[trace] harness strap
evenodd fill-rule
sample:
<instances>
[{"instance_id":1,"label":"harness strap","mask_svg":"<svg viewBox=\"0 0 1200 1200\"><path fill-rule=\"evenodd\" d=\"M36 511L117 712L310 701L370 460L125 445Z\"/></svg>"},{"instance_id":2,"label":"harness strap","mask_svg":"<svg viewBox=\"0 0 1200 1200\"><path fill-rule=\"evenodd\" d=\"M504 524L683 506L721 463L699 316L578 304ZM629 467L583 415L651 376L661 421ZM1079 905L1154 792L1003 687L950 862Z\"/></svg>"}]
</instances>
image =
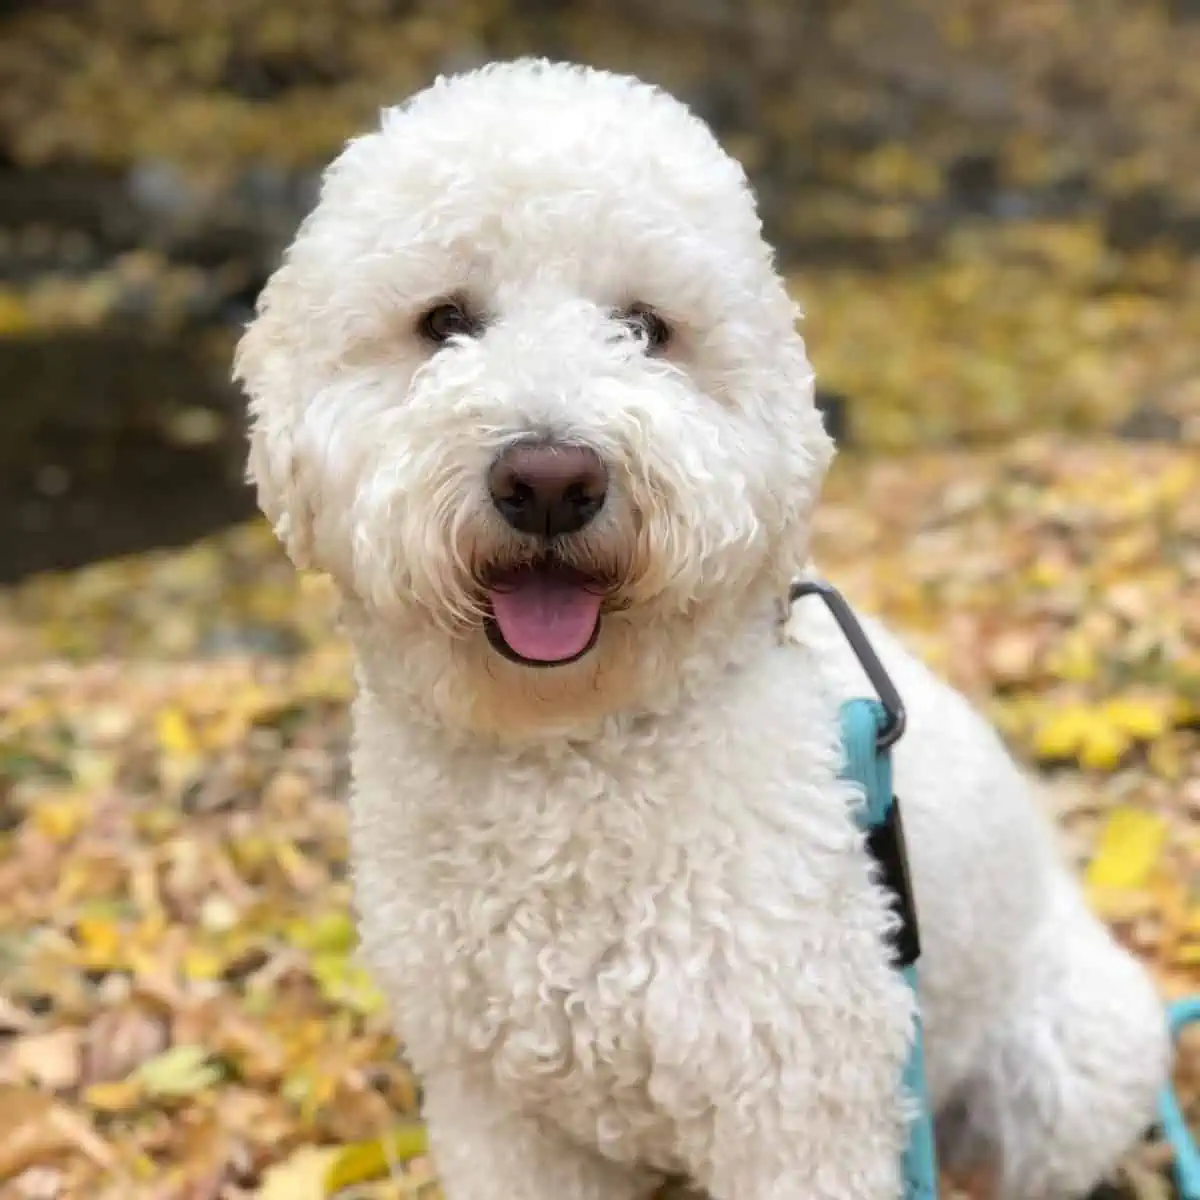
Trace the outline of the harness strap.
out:
<instances>
[{"instance_id":1,"label":"harness strap","mask_svg":"<svg viewBox=\"0 0 1200 1200\"><path fill-rule=\"evenodd\" d=\"M1180 1200L1200 1200L1200 1150L1187 1125L1181 1106L1172 1086L1167 1083L1159 1096L1159 1117L1164 1137L1172 1149L1174 1158L1174 1172ZM1177 1002L1170 1007L1168 1014L1169 1025L1172 1036L1177 1038L1184 1027L1200 1022L1200 994Z\"/></svg>"},{"instance_id":2,"label":"harness strap","mask_svg":"<svg viewBox=\"0 0 1200 1200\"><path fill-rule=\"evenodd\" d=\"M864 799L856 814L859 825L868 835L868 848L880 867L880 881L890 893L896 906L897 926L892 945L895 962L914 996L914 1031L909 1057L902 1078L902 1086L915 1107L901 1169L904 1183L903 1200L936 1200L938 1180L932 1114L925 1074L923 1034L919 1003L916 961L921 951L899 804L893 792L890 748L880 745L880 737L891 719L883 705L873 700L857 699L844 703L839 712L845 758L843 777L861 786Z\"/></svg>"},{"instance_id":3,"label":"harness strap","mask_svg":"<svg viewBox=\"0 0 1200 1200\"><path fill-rule=\"evenodd\" d=\"M789 607L801 598L816 595L833 615L880 700L854 699L843 704L839 712L845 760L843 777L860 785L864 799L855 817L867 835L869 851L879 867L879 881L893 897L898 919L892 946L894 961L914 995L914 1035L902 1085L917 1107L903 1161L904 1200L936 1200L938 1182L932 1115L924 1069L924 1052L916 967L920 943L899 804L892 787L890 749L905 730L903 702L849 605L835 588L821 579L800 579L791 585ZM1180 1200L1200 1200L1200 1149L1190 1131L1174 1088L1168 1082L1160 1092L1158 1107L1162 1133L1173 1154L1173 1168ZM1172 1036L1177 1038L1183 1027L1200 1022L1200 994L1175 1002L1167 1015Z\"/></svg>"}]
</instances>

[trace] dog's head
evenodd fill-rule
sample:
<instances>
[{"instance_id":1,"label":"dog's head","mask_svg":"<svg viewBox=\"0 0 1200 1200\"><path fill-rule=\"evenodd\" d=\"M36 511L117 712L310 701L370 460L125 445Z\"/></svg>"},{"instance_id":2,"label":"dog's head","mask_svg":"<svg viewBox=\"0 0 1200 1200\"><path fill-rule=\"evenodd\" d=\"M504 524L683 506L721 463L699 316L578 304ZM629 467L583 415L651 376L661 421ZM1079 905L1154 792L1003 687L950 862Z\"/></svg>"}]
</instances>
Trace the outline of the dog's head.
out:
<instances>
[{"instance_id":1,"label":"dog's head","mask_svg":"<svg viewBox=\"0 0 1200 1200\"><path fill-rule=\"evenodd\" d=\"M523 60L444 80L384 116L379 130L352 142L326 173L321 198L265 292L236 358L253 415L250 467L261 504L296 563L331 573L343 592L368 675L375 669L447 720L474 728L552 730L630 706L656 706L734 657L745 623L768 615L806 556L810 510L832 450L812 398L812 377L791 302L774 269L744 173L684 105L635 80L581 68Z\"/></svg>"}]
</instances>

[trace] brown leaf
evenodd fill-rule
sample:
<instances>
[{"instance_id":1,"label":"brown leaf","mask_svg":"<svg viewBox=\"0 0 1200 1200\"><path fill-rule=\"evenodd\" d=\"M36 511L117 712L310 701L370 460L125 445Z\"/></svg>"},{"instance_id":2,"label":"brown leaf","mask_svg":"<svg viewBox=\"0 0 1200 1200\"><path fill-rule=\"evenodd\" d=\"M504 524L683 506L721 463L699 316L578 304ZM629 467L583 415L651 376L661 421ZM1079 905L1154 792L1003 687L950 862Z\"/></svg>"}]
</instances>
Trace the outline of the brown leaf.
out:
<instances>
[{"instance_id":1,"label":"brown leaf","mask_svg":"<svg viewBox=\"0 0 1200 1200\"><path fill-rule=\"evenodd\" d=\"M52 1091L63 1091L76 1087L81 1080L83 1055L81 1031L70 1025L44 1033L27 1035L17 1039L12 1049L12 1062L21 1076L40 1087Z\"/></svg>"},{"instance_id":2,"label":"brown leaf","mask_svg":"<svg viewBox=\"0 0 1200 1200\"><path fill-rule=\"evenodd\" d=\"M0 1033L27 1033L35 1027L36 1021L30 1013L14 1004L0 993Z\"/></svg>"},{"instance_id":3,"label":"brown leaf","mask_svg":"<svg viewBox=\"0 0 1200 1200\"><path fill-rule=\"evenodd\" d=\"M0 1141L0 1181L9 1179L32 1166L51 1164L62 1155L73 1152L82 1154L101 1166L112 1168L116 1162L112 1150L81 1117L44 1093L14 1087L0 1087L0 1126L5 1132Z\"/></svg>"},{"instance_id":4,"label":"brown leaf","mask_svg":"<svg viewBox=\"0 0 1200 1200\"><path fill-rule=\"evenodd\" d=\"M118 1009L109 1009L98 1014L88 1027L85 1045L83 1076L87 1084L114 1082L122 1079L166 1048L168 1035L167 1025L162 1017L136 1005Z\"/></svg>"},{"instance_id":5,"label":"brown leaf","mask_svg":"<svg viewBox=\"0 0 1200 1200\"><path fill-rule=\"evenodd\" d=\"M34 1166L25 1170L13 1180L13 1191L20 1200L58 1200L63 1194L65 1183L64 1173L60 1169L52 1167Z\"/></svg>"}]
</instances>

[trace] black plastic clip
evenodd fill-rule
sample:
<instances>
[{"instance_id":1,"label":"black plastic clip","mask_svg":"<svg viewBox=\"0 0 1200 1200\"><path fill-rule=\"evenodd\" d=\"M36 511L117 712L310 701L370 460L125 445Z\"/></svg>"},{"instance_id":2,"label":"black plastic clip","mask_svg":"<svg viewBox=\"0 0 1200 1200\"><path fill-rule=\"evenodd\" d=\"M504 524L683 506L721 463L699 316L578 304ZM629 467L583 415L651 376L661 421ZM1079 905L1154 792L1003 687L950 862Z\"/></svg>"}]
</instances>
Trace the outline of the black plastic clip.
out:
<instances>
[{"instance_id":1,"label":"black plastic clip","mask_svg":"<svg viewBox=\"0 0 1200 1200\"><path fill-rule=\"evenodd\" d=\"M911 966L919 959L921 952L920 935L909 865L899 798L893 797L885 822L868 830L867 849L880 868L879 882L891 895L899 922L892 939L892 947L895 957L895 965L900 968Z\"/></svg>"},{"instance_id":2,"label":"black plastic clip","mask_svg":"<svg viewBox=\"0 0 1200 1200\"><path fill-rule=\"evenodd\" d=\"M888 749L897 743L906 729L906 712L900 696L849 605L837 589L827 582L819 580L797 580L791 587L789 593L789 606L805 596L818 595L836 620L875 690L888 718L888 724L878 733L877 746L880 751Z\"/></svg>"}]
</instances>

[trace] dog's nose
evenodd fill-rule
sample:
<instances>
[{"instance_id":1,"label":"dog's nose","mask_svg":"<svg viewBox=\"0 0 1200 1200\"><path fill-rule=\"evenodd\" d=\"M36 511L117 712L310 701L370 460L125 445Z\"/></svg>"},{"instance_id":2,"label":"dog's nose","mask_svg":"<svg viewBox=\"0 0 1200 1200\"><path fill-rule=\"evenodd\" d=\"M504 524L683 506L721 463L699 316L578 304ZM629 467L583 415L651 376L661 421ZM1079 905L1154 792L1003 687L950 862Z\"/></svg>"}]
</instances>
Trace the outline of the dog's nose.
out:
<instances>
[{"instance_id":1,"label":"dog's nose","mask_svg":"<svg viewBox=\"0 0 1200 1200\"><path fill-rule=\"evenodd\" d=\"M607 491L608 475L603 462L595 451L579 445L518 445L506 450L492 465L488 479L490 494L494 505L510 526L523 533L549 537L573 533L585 527L602 508Z\"/></svg>"}]
</instances>

